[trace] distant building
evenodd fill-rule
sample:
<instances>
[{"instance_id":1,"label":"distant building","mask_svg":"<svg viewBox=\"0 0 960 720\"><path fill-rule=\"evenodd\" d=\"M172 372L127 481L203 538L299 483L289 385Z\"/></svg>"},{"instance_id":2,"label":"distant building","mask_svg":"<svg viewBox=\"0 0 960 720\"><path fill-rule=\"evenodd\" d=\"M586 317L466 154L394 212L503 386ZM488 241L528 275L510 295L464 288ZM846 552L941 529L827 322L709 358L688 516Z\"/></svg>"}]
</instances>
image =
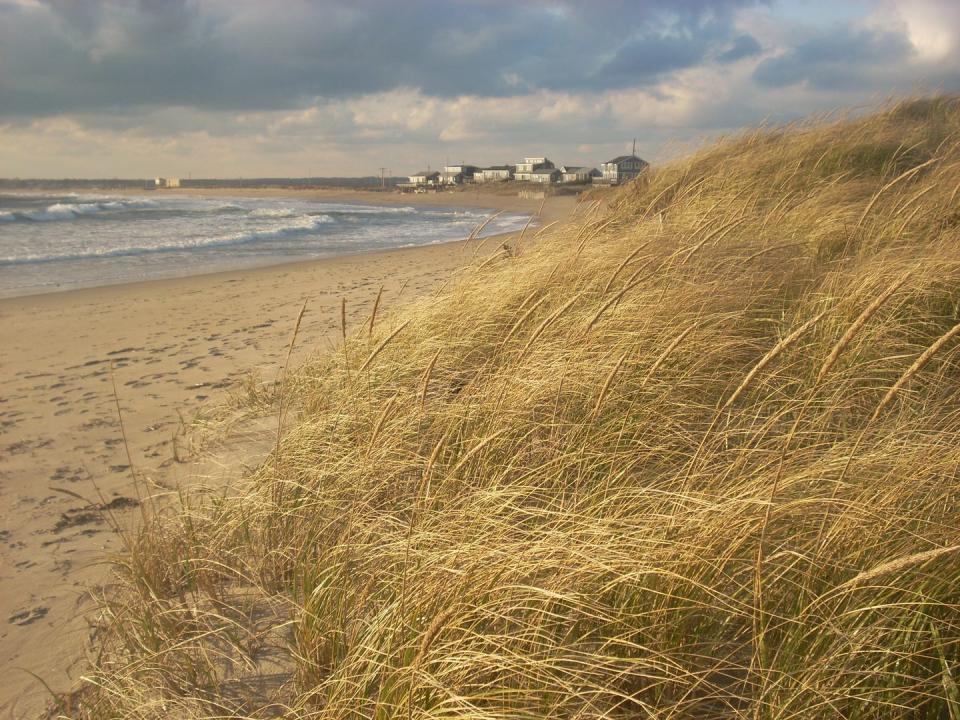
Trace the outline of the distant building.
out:
<instances>
[{"instance_id":1,"label":"distant building","mask_svg":"<svg viewBox=\"0 0 960 720\"><path fill-rule=\"evenodd\" d=\"M159 189L162 188L180 188L181 183L179 178L167 178L157 177L154 181L154 187Z\"/></svg>"},{"instance_id":2,"label":"distant building","mask_svg":"<svg viewBox=\"0 0 960 720\"><path fill-rule=\"evenodd\" d=\"M601 181L610 184L618 184L625 182L634 178L643 172L650 164L635 155L623 155L606 162L601 165L602 176Z\"/></svg>"},{"instance_id":3,"label":"distant building","mask_svg":"<svg viewBox=\"0 0 960 720\"><path fill-rule=\"evenodd\" d=\"M561 181L566 184L585 183L590 183L595 178L602 177L601 173L596 168L592 168L577 166L563 166L561 169Z\"/></svg>"},{"instance_id":4,"label":"distant building","mask_svg":"<svg viewBox=\"0 0 960 720\"><path fill-rule=\"evenodd\" d=\"M515 166L509 165L501 165L497 166L492 166L478 170L474 175L474 181L479 183L490 182L499 182L511 180L515 171Z\"/></svg>"},{"instance_id":5,"label":"distant building","mask_svg":"<svg viewBox=\"0 0 960 720\"><path fill-rule=\"evenodd\" d=\"M444 185L456 185L474 181L475 174L478 169L477 166L461 164L459 165L452 165L444 166L440 176L440 183Z\"/></svg>"},{"instance_id":6,"label":"distant building","mask_svg":"<svg viewBox=\"0 0 960 720\"><path fill-rule=\"evenodd\" d=\"M440 173L436 171L422 171L410 176L409 177L409 185L426 187L439 185Z\"/></svg>"},{"instance_id":7,"label":"distant building","mask_svg":"<svg viewBox=\"0 0 960 720\"><path fill-rule=\"evenodd\" d=\"M523 162L517 164L514 178L518 181L532 181L532 173L543 170L554 170L555 164L545 157L525 157Z\"/></svg>"},{"instance_id":8,"label":"distant building","mask_svg":"<svg viewBox=\"0 0 960 720\"><path fill-rule=\"evenodd\" d=\"M559 182L562 176L561 171L555 168L542 168L529 173L529 182L535 183L548 184Z\"/></svg>"}]
</instances>

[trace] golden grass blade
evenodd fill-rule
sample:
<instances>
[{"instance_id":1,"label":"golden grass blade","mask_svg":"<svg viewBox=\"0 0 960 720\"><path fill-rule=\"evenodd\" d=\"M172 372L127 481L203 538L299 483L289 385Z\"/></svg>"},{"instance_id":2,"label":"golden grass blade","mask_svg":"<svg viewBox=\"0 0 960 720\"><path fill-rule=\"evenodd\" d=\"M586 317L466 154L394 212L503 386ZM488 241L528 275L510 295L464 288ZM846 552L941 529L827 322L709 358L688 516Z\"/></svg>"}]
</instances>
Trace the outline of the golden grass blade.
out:
<instances>
[{"instance_id":1,"label":"golden grass blade","mask_svg":"<svg viewBox=\"0 0 960 720\"><path fill-rule=\"evenodd\" d=\"M653 242L654 238L652 238L642 243L629 254L617 267L607 281L600 295L605 295L608 291L613 283L620 273L639 253Z\"/></svg>"},{"instance_id":2,"label":"golden grass blade","mask_svg":"<svg viewBox=\"0 0 960 720\"><path fill-rule=\"evenodd\" d=\"M856 225L856 229L859 229L863 222L870 212L880 197L887 191L899 183L917 174L921 170L940 160L941 158L935 157L902 173L878 190L873 196L860 217Z\"/></svg>"},{"instance_id":3,"label":"golden grass blade","mask_svg":"<svg viewBox=\"0 0 960 720\"><path fill-rule=\"evenodd\" d=\"M874 422L902 388L912 378L952 339L960 333L960 322L945 333L922 353L887 392L870 417L868 425Z\"/></svg>"},{"instance_id":4,"label":"golden grass blade","mask_svg":"<svg viewBox=\"0 0 960 720\"><path fill-rule=\"evenodd\" d=\"M572 297L557 310L542 322L533 333L521 351L519 357L523 358L535 342L546 329L548 327L572 306L578 300L585 294L581 291Z\"/></svg>"},{"instance_id":5,"label":"golden grass blade","mask_svg":"<svg viewBox=\"0 0 960 720\"><path fill-rule=\"evenodd\" d=\"M382 284L378 291L370 317L368 331L368 340L372 335L372 334L377 313L382 297L384 287Z\"/></svg>"},{"instance_id":6,"label":"golden grass blade","mask_svg":"<svg viewBox=\"0 0 960 720\"><path fill-rule=\"evenodd\" d=\"M676 336L660 355L656 359L641 382L639 387L643 389L659 368L673 352L684 340L690 333L700 325L700 321L696 321L684 329L680 334Z\"/></svg>"},{"instance_id":7,"label":"golden grass blade","mask_svg":"<svg viewBox=\"0 0 960 720\"><path fill-rule=\"evenodd\" d=\"M619 359L607 376L592 412L590 416L590 420L595 420L599 414L604 401L613 381L627 357L627 353L624 353Z\"/></svg>"},{"instance_id":8,"label":"golden grass blade","mask_svg":"<svg viewBox=\"0 0 960 720\"><path fill-rule=\"evenodd\" d=\"M277 424L274 455L275 469L279 469L280 457L280 447L283 424L285 417L285 402L286 395L284 388L288 374L290 358L294 347L307 306L309 300L305 299L297 315L287 350L284 362L280 370L280 377L277 382L279 389L279 394L277 416Z\"/></svg>"},{"instance_id":9,"label":"golden grass blade","mask_svg":"<svg viewBox=\"0 0 960 720\"><path fill-rule=\"evenodd\" d=\"M728 409L751 383L755 377L781 353L795 342L818 323L829 311L825 310L804 323L797 329L781 340L756 363L736 389L722 406L721 410Z\"/></svg>"},{"instance_id":10,"label":"golden grass blade","mask_svg":"<svg viewBox=\"0 0 960 720\"><path fill-rule=\"evenodd\" d=\"M375 359L391 340L392 340L410 323L409 319L400 325L375 348L361 365L358 370L358 373L362 373L370 364Z\"/></svg>"},{"instance_id":11,"label":"golden grass blade","mask_svg":"<svg viewBox=\"0 0 960 720\"><path fill-rule=\"evenodd\" d=\"M423 375L420 388L420 400L421 412L425 411L425 404L430 378L437 361L443 349L444 348L439 348L432 357Z\"/></svg>"},{"instance_id":12,"label":"golden grass blade","mask_svg":"<svg viewBox=\"0 0 960 720\"><path fill-rule=\"evenodd\" d=\"M917 567L925 563L948 554L954 553L960 550L960 545L954 545L920 552L888 560L860 573L839 585L831 591L831 595L836 594L856 586L865 584L885 575L897 573L910 568Z\"/></svg>"},{"instance_id":13,"label":"golden grass blade","mask_svg":"<svg viewBox=\"0 0 960 720\"><path fill-rule=\"evenodd\" d=\"M882 293L869 304L851 324L845 333L835 345L821 367L815 382L819 384L833 367L840 356L860 330L870 319L902 285L906 282L912 271L908 271L895 281Z\"/></svg>"}]
</instances>

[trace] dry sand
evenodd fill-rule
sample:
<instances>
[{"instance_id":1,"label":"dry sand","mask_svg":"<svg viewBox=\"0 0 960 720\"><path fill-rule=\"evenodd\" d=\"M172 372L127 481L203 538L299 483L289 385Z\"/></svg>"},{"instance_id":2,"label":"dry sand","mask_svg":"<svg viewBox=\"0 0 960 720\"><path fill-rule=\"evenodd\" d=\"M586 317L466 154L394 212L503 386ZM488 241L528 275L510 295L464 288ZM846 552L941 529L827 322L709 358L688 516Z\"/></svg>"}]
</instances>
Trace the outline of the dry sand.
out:
<instances>
[{"instance_id":1,"label":"dry sand","mask_svg":"<svg viewBox=\"0 0 960 720\"><path fill-rule=\"evenodd\" d=\"M268 380L277 376L299 307L308 300L293 365L310 353L333 347L339 332L341 299L346 298L348 326L355 327L367 318L381 284L385 309L433 290L469 261L479 243L474 241L357 255L256 269L0 300L0 366L4 375L0 401L0 718L30 718L41 712L49 697L37 676L57 692L71 688L83 668L93 602L89 593L109 590L111 556L121 550L121 541L104 520L104 505L127 528L137 523L137 493L121 433L113 387L115 383L134 468L161 488L187 481L195 467L174 461L172 439L180 424L179 413L189 419L201 405L218 403L252 369ZM356 192L252 190L247 194L481 206L535 211L540 202L493 195L383 196ZM575 207L574 197L560 197L546 202L542 223L567 217ZM488 240L480 254L499 245Z\"/></svg>"}]
</instances>

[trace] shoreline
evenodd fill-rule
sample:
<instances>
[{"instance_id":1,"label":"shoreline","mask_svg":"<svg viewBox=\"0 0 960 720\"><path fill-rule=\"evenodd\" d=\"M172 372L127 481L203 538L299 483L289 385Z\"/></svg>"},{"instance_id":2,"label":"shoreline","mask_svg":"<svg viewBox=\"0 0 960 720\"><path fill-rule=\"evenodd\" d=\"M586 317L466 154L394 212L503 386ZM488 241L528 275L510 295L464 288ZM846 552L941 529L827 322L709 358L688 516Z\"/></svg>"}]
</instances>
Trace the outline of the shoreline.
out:
<instances>
[{"instance_id":1,"label":"shoreline","mask_svg":"<svg viewBox=\"0 0 960 720\"><path fill-rule=\"evenodd\" d=\"M569 214L575 208L577 197L572 195L556 196L541 205L541 200L521 198L517 196L478 191L461 191L419 195L335 189L214 189L187 188L144 191L119 190L110 192L123 196L149 197L156 194L164 195L221 198L260 198L274 200L292 199L322 202L348 202L369 205L415 205L429 207L462 207L488 210L492 213L503 212L529 213L535 218L530 228L536 228ZM21 298L57 295L109 287L117 287L169 281L193 277L214 276L226 273L244 273L263 269L293 266L301 263L324 262L343 257L356 257L464 242L467 238L460 237L428 244L419 244L331 254L326 256L284 259L239 267L227 267L191 273L171 269L170 273L157 277L109 282L94 285L82 284L59 288L41 288L7 295L0 289L0 303ZM480 239L489 240L508 237L518 232L514 230L485 236Z\"/></svg>"},{"instance_id":2,"label":"shoreline","mask_svg":"<svg viewBox=\"0 0 960 720\"><path fill-rule=\"evenodd\" d=\"M367 322L380 288L384 288L378 319L400 305L433 292L466 265L500 246L492 237L376 251L236 270L0 298L0 366L4 367L5 391L0 403L0 576L6 591L0 595L0 686L0 719L34 717L50 699L42 685L22 668L42 678L54 691L67 691L81 670L89 629L86 615L96 608L89 593L108 591L112 576L108 561L121 550L121 539L103 520L104 505L127 528L135 527L137 491L124 445L124 433L137 477L159 493L171 492L178 484L195 482L196 465L176 462L174 445L182 417L188 420L202 407L215 407L252 376L272 382L284 363L293 325L304 300L308 302L290 364L298 365L310 354L331 351L340 336L341 303L345 300L348 332ZM573 211L574 202L546 203L544 217L558 219ZM255 450L254 440L244 435L240 452ZM223 484L223 468L206 481ZM122 412L123 429L117 419L117 402Z\"/></svg>"},{"instance_id":3,"label":"shoreline","mask_svg":"<svg viewBox=\"0 0 960 720\"><path fill-rule=\"evenodd\" d=\"M356 202L368 204L402 204L477 207L499 210L536 211L542 203L540 199L518 197L519 186L490 183L460 187L456 190L420 194L350 188L321 187L315 188L166 188L150 190L123 189L104 191L119 195L154 196L259 197L266 198ZM558 194L549 196L546 206L567 200L576 201L578 196L574 194ZM523 188L535 191L539 188Z\"/></svg>"},{"instance_id":4,"label":"shoreline","mask_svg":"<svg viewBox=\"0 0 960 720\"><path fill-rule=\"evenodd\" d=\"M469 238L460 238L430 244L357 251L321 257L285 260L280 262L245 267L206 271L189 274L124 281L112 282L96 285L78 286L52 290L48 289L35 292L8 296L0 295L0 312L3 305L22 300L51 297L59 299L77 295L81 300L85 294L90 294L100 290L130 290L143 287L160 289L165 285L193 279L215 282L222 278L236 278L241 280L246 276L264 272L280 272L297 268L304 265L337 263L340 259L353 261L385 254L412 252L429 248L438 248L461 245L470 242ZM481 237L477 242L506 239L518 233L513 231Z\"/></svg>"}]
</instances>

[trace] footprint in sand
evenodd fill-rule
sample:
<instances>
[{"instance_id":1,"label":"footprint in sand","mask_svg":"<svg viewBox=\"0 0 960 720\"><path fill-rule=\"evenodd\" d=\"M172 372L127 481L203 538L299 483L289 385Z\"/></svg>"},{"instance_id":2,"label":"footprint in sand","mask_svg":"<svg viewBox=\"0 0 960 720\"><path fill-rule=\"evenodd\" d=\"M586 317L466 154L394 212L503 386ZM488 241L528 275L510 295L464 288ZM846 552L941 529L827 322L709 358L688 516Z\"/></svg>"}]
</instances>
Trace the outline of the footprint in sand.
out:
<instances>
[{"instance_id":1,"label":"footprint in sand","mask_svg":"<svg viewBox=\"0 0 960 720\"><path fill-rule=\"evenodd\" d=\"M45 617L49 611L48 607L38 606L31 609L19 611L15 613L8 618L8 623L23 626L31 624Z\"/></svg>"}]
</instances>

